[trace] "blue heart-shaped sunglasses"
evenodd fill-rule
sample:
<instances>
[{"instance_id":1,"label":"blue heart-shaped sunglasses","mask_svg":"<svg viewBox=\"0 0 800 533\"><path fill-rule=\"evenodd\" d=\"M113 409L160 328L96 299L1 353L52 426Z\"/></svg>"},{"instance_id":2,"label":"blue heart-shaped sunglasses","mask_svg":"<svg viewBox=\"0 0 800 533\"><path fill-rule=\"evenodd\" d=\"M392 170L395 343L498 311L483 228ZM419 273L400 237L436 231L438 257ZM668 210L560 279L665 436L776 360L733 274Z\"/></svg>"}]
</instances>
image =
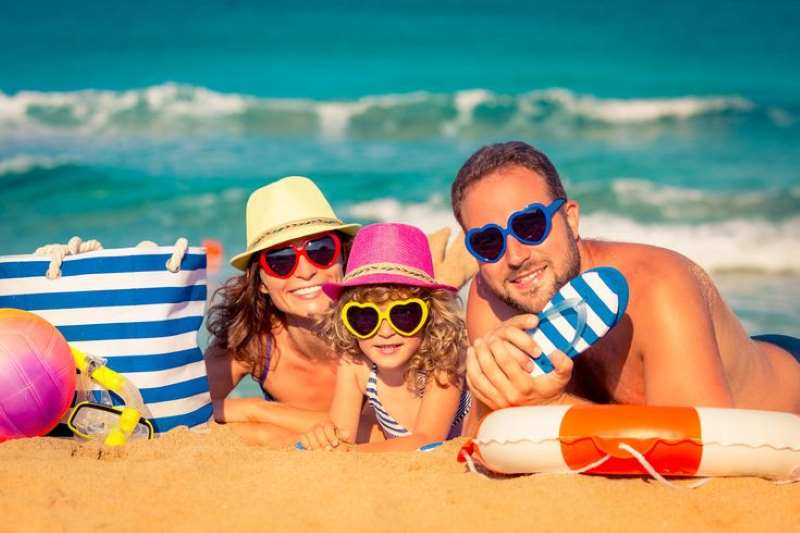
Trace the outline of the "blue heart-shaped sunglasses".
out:
<instances>
[{"instance_id":1,"label":"blue heart-shaped sunglasses","mask_svg":"<svg viewBox=\"0 0 800 533\"><path fill-rule=\"evenodd\" d=\"M559 198L546 206L539 203L533 203L522 209L511 214L508 218L506 229L493 223L468 230L465 235L465 243L468 250L478 261L485 263L493 263L499 261L506 249L506 237L510 234L523 243L529 245L537 245L543 242L549 234L553 216L566 201L566 198Z\"/></svg>"}]
</instances>

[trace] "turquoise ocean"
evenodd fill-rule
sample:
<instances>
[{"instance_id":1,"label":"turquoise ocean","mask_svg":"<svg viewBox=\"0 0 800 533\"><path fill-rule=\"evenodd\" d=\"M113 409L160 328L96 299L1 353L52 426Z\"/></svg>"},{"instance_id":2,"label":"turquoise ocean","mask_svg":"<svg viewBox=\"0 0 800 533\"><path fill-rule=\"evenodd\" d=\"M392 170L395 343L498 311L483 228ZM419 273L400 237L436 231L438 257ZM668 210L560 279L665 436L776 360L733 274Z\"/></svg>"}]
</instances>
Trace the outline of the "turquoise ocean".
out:
<instances>
[{"instance_id":1,"label":"turquoise ocean","mask_svg":"<svg viewBox=\"0 0 800 533\"><path fill-rule=\"evenodd\" d=\"M131 245L146 239L169 244L182 235L195 244L209 237L223 242L227 258L244 246L244 204L250 191L282 175L312 176L328 195L341 217L365 222L390 220L412 222L428 230L455 224L449 209L449 185L462 162L483 143L522 139L546 151L560 170L570 195L582 203L582 236L646 242L677 249L708 269L751 333L800 333L800 2L678 1L652 4L623 0L600 2L476 2L307 2L251 3L232 0L224 2L67 2L3 3L0 26L0 254L28 253L44 243L64 242L73 235L101 240L106 247Z\"/></svg>"}]
</instances>

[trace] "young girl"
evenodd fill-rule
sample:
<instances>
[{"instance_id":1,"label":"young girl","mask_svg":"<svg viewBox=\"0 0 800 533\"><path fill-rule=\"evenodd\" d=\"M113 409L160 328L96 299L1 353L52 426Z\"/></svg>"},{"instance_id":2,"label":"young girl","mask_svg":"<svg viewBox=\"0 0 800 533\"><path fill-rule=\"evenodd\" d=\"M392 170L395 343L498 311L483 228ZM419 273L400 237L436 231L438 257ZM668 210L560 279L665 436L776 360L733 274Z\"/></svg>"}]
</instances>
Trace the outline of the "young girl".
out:
<instances>
[{"instance_id":1,"label":"young girl","mask_svg":"<svg viewBox=\"0 0 800 533\"><path fill-rule=\"evenodd\" d=\"M372 408L387 440L360 445L360 451L412 450L429 443L460 436L463 421L470 408L470 398L463 381L463 363L467 345L464 323L459 314L456 288L434 281L431 254L426 236L417 227L401 224L375 224L363 228L354 240L345 275L341 283L326 283L322 289L335 303L321 321L321 335L337 353L341 354L329 419L302 436L300 443L306 449L335 448L342 442L352 442L357 430L364 395Z\"/></svg>"}]
</instances>

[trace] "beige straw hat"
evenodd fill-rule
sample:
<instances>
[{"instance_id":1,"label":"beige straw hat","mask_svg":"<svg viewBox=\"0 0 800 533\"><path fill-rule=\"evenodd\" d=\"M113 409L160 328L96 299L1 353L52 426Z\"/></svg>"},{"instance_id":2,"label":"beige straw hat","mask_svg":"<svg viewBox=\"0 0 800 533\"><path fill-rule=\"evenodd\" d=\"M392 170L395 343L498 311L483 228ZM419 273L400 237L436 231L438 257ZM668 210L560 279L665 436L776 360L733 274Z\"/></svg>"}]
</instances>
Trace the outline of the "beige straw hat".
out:
<instances>
[{"instance_id":1,"label":"beige straw hat","mask_svg":"<svg viewBox=\"0 0 800 533\"><path fill-rule=\"evenodd\" d=\"M233 257L229 263L237 269L246 270L250 258L253 254L278 244L302 237L328 231L337 230L349 235L355 235L361 226L357 224L346 224L337 218L332 208L318 187L307 177L292 176L286 177L258 189L251 194L247 202L246 217L247 247L245 251Z\"/></svg>"}]
</instances>

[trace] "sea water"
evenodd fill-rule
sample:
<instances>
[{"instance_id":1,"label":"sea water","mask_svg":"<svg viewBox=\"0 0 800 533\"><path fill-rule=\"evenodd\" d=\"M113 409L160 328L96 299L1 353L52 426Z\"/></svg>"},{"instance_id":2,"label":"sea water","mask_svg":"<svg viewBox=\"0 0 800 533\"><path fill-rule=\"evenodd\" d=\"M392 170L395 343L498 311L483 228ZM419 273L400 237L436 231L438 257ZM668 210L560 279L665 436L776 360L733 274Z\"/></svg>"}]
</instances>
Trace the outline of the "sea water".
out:
<instances>
[{"instance_id":1,"label":"sea water","mask_svg":"<svg viewBox=\"0 0 800 533\"><path fill-rule=\"evenodd\" d=\"M482 144L519 138L547 152L561 172L569 195L581 203L581 236L651 243L681 251L709 271L750 332L800 334L800 36L800 4L794 1L746 2L680 0L656 5L624 0L581 2L464 1L383 3L326 1L257 3L231 2L4 3L0 24L0 253L26 253L45 243L64 242L73 235L99 239L107 247L131 245L145 239L167 244L184 235L195 245L207 237L221 240L228 257L244 248L244 205L250 191L283 175L309 175L321 186L342 218L361 222L407 221L429 230L455 225L449 206L449 186L464 160Z\"/></svg>"}]
</instances>

